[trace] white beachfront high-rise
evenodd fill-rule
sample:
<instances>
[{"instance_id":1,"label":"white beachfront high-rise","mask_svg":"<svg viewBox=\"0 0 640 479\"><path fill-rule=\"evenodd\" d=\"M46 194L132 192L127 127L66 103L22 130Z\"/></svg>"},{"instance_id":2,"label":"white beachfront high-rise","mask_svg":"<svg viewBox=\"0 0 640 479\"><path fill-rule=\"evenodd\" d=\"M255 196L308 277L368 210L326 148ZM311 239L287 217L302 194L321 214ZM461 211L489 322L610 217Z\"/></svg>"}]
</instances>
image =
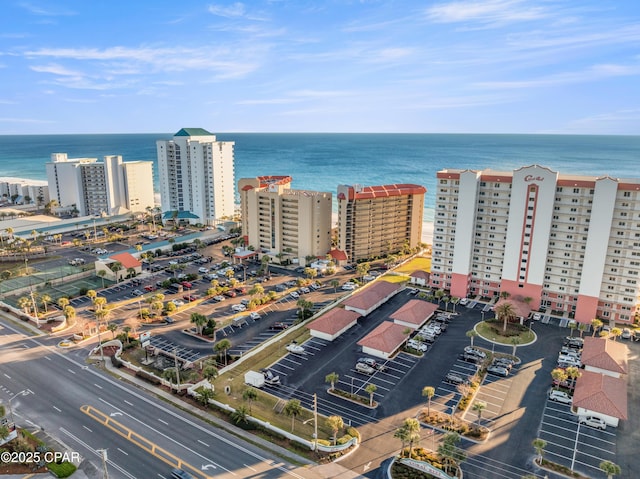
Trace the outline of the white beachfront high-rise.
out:
<instances>
[{"instance_id":1,"label":"white beachfront high-rise","mask_svg":"<svg viewBox=\"0 0 640 479\"><path fill-rule=\"evenodd\" d=\"M200 223L210 225L214 224L215 220L234 215L234 142L217 141L215 135L201 128L184 128L175 134L172 140L166 141L160 140L156 142L158 162L162 211L165 219L177 218L187 220L192 224Z\"/></svg>"},{"instance_id":2,"label":"white beachfront high-rise","mask_svg":"<svg viewBox=\"0 0 640 479\"><path fill-rule=\"evenodd\" d=\"M510 172L462 170L442 170L437 173L437 183L431 287L448 290L455 297L477 296L492 297L504 292L527 301L532 309L542 308L586 322L594 318L632 323L638 309L640 272L640 180L560 174L544 167L533 165Z\"/></svg>"},{"instance_id":3,"label":"white beachfront high-rise","mask_svg":"<svg viewBox=\"0 0 640 479\"><path fill-rule=\"evenodd\" d=\"M50 161L46 165L49 192L50 198L56 200L60 208L67 209L76 208L80 216L93 215L112 215L130 212L144 212L147 207L154 207L153 174L153 163L149 161L139 161L123 162L121 155L105 156L100 163L97 158L68 158L67 153L53 153Z\"/></svg>"}]
</instances>

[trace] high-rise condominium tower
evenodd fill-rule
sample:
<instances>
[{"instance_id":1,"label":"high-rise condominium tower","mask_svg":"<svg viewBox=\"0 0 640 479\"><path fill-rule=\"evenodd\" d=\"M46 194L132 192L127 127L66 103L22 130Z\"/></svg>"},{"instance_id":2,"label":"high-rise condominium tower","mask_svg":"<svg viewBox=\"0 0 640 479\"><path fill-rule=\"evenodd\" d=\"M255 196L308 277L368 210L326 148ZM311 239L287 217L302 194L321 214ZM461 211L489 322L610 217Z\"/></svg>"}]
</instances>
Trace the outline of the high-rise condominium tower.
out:
<instances>
[{"instance_id":1,"label":"high-rise condominium tower","mask_svg":"<svg viewBox=\"0 0 640 479\"><path fill-rule=\"evenodd\" d=\"M505 292L511 296L526 299L532 309L545 308L557 314L564 314L582 322L589 322L594 318L631 323L638 309L640 287L640 180L560 174L547 168L533 165L510 172L461 170L441 170L437 175L436 207L431 280L432 287L448 290L456 297L471 295L493 297Z\"/></svg>"},{"instance_id":2,"label":"high-rise condominium tower","mask_svg":"<svg viewBox=\"0 0 640 479\"><path fill-rule=\"evenodd\" d=\"M173 136L173 140L156 142L159 171L161 202L164 217L169 219L173 215L182 218L187 218L191 224L201 223L211 225L223 217L232 217L234 213L234 142L217 141L215 135L201 128L183 128Z\"/></svg>"}]
</instances>

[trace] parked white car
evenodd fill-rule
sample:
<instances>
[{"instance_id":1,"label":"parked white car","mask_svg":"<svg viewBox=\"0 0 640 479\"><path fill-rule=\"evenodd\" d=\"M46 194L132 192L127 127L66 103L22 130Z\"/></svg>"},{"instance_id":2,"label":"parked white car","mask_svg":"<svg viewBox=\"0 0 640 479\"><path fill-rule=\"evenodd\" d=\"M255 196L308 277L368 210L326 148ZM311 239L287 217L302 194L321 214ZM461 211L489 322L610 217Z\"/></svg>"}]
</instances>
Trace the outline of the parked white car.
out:
<instances>
[{"instance_id":1,"label":"parked white car","mask_svg":"<svg viewBox=\"0 0 640 479\"><path fill-rule=\"evenodd\" d=\"M294 342L292 342L286 346L286 350L294 354L303 354L305 351L304 347L301 346Z\"/></svg>"},{"instance_id":2,"label":"parked white car","mask_svg":"<svg viewBox=\"0 0 640 479\"><path fill-rule=\"evenodd\" d=\"M603 430L607 429L606 428L606 422L602 418L595 416L579 416L579 424L584 425Z\"/></svg>"},{"instance_id":3,"label":"parked white car","mask_svg":"<svg viewBox=\"0 0 640 479\"><path fill-rule=\"evenodd\" d=\"M253 320L257 320L261 319L261 316L257 313L255 312L251 312L250 314L250 318Z\"/></svg>"},{"instance_id":4,"label":"parked white car","mask_svg":"<svg viewBox=\"0 0 640 479\"><path fill-rule=\"evenodd\" d=\"M548 393L548 397L550 400L566 404L572 404L572 397L568 393L559 390L551 389Z\"/></svg>"},{"instance_id":5,"label":"parked white car","mask_svg":"<svg viewBox=\"0 0 640 479\"><path fill-rule=\"evenodd\" d=\"M242 312L246 311L246 307L244 305L240 304L235 304L230 308L235 312Z\"/></svg>"}]
</instances>

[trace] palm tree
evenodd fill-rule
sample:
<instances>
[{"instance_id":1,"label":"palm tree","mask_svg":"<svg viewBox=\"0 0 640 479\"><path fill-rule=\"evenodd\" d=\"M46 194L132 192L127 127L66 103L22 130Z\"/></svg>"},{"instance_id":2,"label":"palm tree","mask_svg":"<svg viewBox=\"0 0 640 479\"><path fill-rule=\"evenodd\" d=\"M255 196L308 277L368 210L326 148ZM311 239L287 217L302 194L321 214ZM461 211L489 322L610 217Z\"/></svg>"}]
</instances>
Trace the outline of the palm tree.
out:
<instances>
[{"instance_id":1,"label":"palm tree","mask_svg":"<svg viewBox=\"0 0 640 479\"><path fill-rule=\"evenodd\" d=\"M231 417L235 424L237 425L241 423L248 423L248 418L247 420L248 412L247 408L243 405L242 405L235 409L234 411L231 415Z\"/></svg>"},{"instance_id":2,"label":"palm tree","mask_svg":"<svg viewBox=\"0 0 640 479\"><path fill-rule=\"evenodd\" d=\"M63 314L65 317L68 323L70 323L76 316L76 311L74 307L69 305L68 305L63 308Z\"/></svg>"},{"instance_id":3,"label":"palm tree","mask_svg":"<svg viewBox=\"0 0 640 479\"><path fill-rule=\"evenodd\" d=\"M104 290L105 285L104 284L104 278L106 275L106 271L104 270L100 270L96 272L97 276L98 276L101 278L102 282L102 287Z\"/></svg>"},{"instance_id":4,"label":"palm tree","mask_svg":"<svg viewBox=\"0 0 640 479\"><path fill-rule=\"evenodd\" d=\"M109 330L112 334L113 339L115 339L115 334L118 329L118 325L114 323L109 323L107 326L107 330Z\"/></svg>"},{"instance_id":5,"label":"palm tree","mask_svg":"<svg viewBox=\"0 0 640 479\"><path fill-rule=\"evenodd\" d=\"M516 357L516 351L518 346L521 342L521 341L520 337L516 336L515 336L511 338L510 341L512 345L512 356Z\"/></svg>"},{"instance_id":6,"label":"palm tree","mask_svg":"<svg viewBox=\"0 0 640 479\"><path fill-rule=\"evenodd\" d=\"M622 330L620 328L616 327L615 327L611 329L611 336L612 336L614 341L622 334Z\"/></svg>"},{"instance_id":7,"label":"palm tree","mask_svg":"<svg viewBox=\"0 0 640 479\"><path fill-rule=\"evenodd\" d=\"M580 338L583 338L583 333L586 331L587 327L587 323L579 323L578 327L579 335L580 333Z\"/></svg>"},{"instance_id":8,"label":"palm tree","mask_svg":"<svg viewBox=\"0 0 640 479\"><path fill-rule=\"evenodd\" d=\"M327 382L331 384L330 390L334 390L335 388L335 384L339 379L339 375L335 372L333 372L328 374L325 378L325 382Z\"/></svg>"},{"instance_id":9,"label":"palm tree","mask_svg":"<svg viewBox=\"0 0 640 479\"><path fill-rule=\"evenodd\" d=\"M339 432L344 426L343 418L337 415L334 415L327 417L326 422L327 426L332 430L333 434L333 445L336 445L337 441L337 436Z\"/></svg>"},{"instance_id":10,"label":"palm tree","mask_svg":"<svg viewBox=\"0 0 640 479\"><path fill-rule=\"evenodd\" d=\"M547 442L545 440L538 438L537 438L533 440L532 444L538 456L536 463L541 466L543 457L544 452L544 448L547 446Z\"/></svg>"},{"instance_id":11,"label":"palm tree","mask_svg":"<svg viewBox=\"0 0 640 479\"><path fill-rule=\"evenodd\" d=\"M195 391L197 394L198 399L204 406L208 406L209 405L209 401L213 398L214 394L212 389L203 386L199 386Z\"/></svg>"},{"instance_id":12,"label":"palm tree","mask_svg":"<svg viewBox=\"0 0 640 479\"><path fill-rule=\"evenodd\" d=\"M197 334L200 335L202 334L202 331L208 320L206 316L202 314L193 312L190 316L190 322L194 324L196 327Z\"/></svg>"},{"instance_id":13,"label":"palm tree","mask_svg":"<svg viewBox=\"0 0 640 479\"><path fill-rule=\"evenodd\" d=\"M406 429L407 433L407 438L409 445L409 458L411 458L414 444L419 442L420 436L419 434L420 430L420 424L417 419L413 418L406 418L403 423L402 427Z\"/></svg>"},{"instance_id":14,"label":"palm tree","mask_svg":"<svg viewBox=\"0 0 640 479\"><path fill-rule=\"evenodd\" d=\"M469 330L465 333L468 338L470 338L470 344L473 348L474 338L478 336L478 333L473 329L471 330Z\"/></svg>"},{"instance_id":15,"label":"palm tree","mask_svg":"<svg viewBox=\"0 0 640 479\"><path fill-rule=\"evenodd\" d=\"M253 414L252 413L252 402L258 398L258 393L256 389L252 387L247 387L244 391L242 396L244 401L248 401L249 405L249 415Z\"/></svg>"},{"instance_id":16,"label":"palm tree","mask_svg":"<svg viewBox=\"0 0 640 479\"><path fill-rule=\"evenodd\" d=\"M400 439L402 444L401 449L401 457L404 457L405 444L408 442L409 434L407 430L404 426L402 426L395 430L393 438Z\"/></svg>"},{"instance_id":17,"label":"palm tree","mask_svg":"<svg viewBox=\"0 0 640 479\"><path fill-rule=\"evenodd\" d=\"M452 297L451 296L450 301L453 306L453 312L456 312L456 307L458 303L459 305L460 299L461 298L456 297Z\"/></svg>"},{"instance_id":18,"label":"palm tree","mask_svg":"<svg viewBox=\"0 0 640 479\"><path fill-rule=\"evenodd\" d=\"M70 303L69 299L65 297L61 297L57 300L57 304L60 309L63 310L67 307Z\"/></svg>"},{"instance_id":19,"label":"palm tree","mask_svg":"<svg viewBox=\"0 0 640 479\"><path fill-rule=\"evenodd\" d=\"M91 289L86 292L86 296L89 297L92 302L93 303L94 303L97 296L97 292L96 291Z\"/></svg>"},{"instance_id":20,"label":"palm tree","mask_svg":"<svg viewBox=\"0 0 640 479\"><path fill-rule=\"evenodd\" d=\"M438 289L434 294L435 298L437 301L438 307L440 304L440 302L442 298L446 295L445 291L441 289Z\"/></svg>"},{"instance_id":21,"label":"palm tree","mask_svg":"<svg viewBox=\"0 0 640 479\"><path fill-rule=\"evenodd\" d=\"M503 321L503 332L506 332L507 324L509 321L516 317L516 314L513 305L509 302L504 302L495 308L496 318Z\"/></svg>"},{"instance_id":22,"label":"palm tree","mask_svg":"<svg viewBox=\"0 0 640 479\"><path fill-rule=\"evenodd\" d=\"M369 394L369 403L370 407L373 407L373 402L374 394L377 389L376 385L372 383L370 383L365 387L365 391Z\"/></svg>"},{"instance_id":23,"label":"palm tree","mask_svg":"<svg viewBox=\"0 0 640 479\"><path fill-rule=\"evenodd\" d=\"M430 417L430 410L431 400L432 398L435 394L435 388L431 386L424 386L422 390L422 396L427 398L428 414Z\"/></svg>"},{"instance_id":24,"label":"palm tree","mask_svg":"<svg viewBox=\"0 0 640 479\"><path fill-rule=\"evenodd\" d=\"M43 294L40 296L40 300L45 310L45 314L48 313L48 302L49 304L52 300L51 296L47 294Z\"/></svg>"},{"instance_id":25,"label":"palm tree","mask_svg":"<svg viewBox=\"0 0 640 479\"><path fill-rule=\"evenodd\" d=\"M206 366L205 366L202 373L204 378L208 381L210 382L218 377L218 370L215 366L215 365L210 364Z\"/></svg>"},{"instance_id":26,"label":"palm tree","mask_svg":"<svg viewBox=\"0 0 640 479\"><path fill-rule=\"evenodd\" d=\"M486 402L482 401L477 401L473 404L472 409L475 413L476 411L477 417L477 425L480 426L481 416L482 416L482 412L487 406Z\"/></svg>"},{"instance_id":27,"label":"palm tree","mask_svg":"<svg viewBox=\"0 0 640 479\"><path fill-rule=\"evenodd\" d=\"M600 319L595 318L591 320L591 325L593 328L593 333L592 337L595 337L597 331L602 327L603 323Z\"/></svg>"},{"instance_id":28,"label":"palm tree","mask_svg":"<svg viewBox=\"0 0 640 479\"><path fill-rule=\"evenodd\" d=\"M119 274L118 274L123 268L123 264L117 261L115 262L110 264L109 267L115 274L116 278L116 282L119 282L120 278Z\"/></svg>"},{"instance_id":29,"label":"palm tree","mask_svg":"<svg viewBox=\"0 0 640 479\"><path fill-rule=\"evenodd\" d=\"M551 375L554 381L557 385L556 384L556 389L559 389L560 383L564 382L567 380L568 376L567 371L561 368L556 368L551 371Z\"/></svg>"},{"instance_id":30,"label":"palm tree","mask_svg":"<svg viewBox=\"0 0 640 479\"><path fill-rule=\"evenodd\" d=\"M291 416L292 420L292 425L291 430L293 433L295 422L295 417L301 414L302 410L303 409L299 400L297 399L291 399L285 404L284 411L287 416Z\"/></svg>"},{"instance_id":31,"label":"palm tree","mask_svg":"<svg viewBox=\"0 0 640 479\"><path fill-rule=\"evenodd\" d=\"M248 291L248 294L253 297L256 296L261 297L264 293L264 288L261 284L257 283Z\"/></svg>"},{"instance_id":32,"label":"palm tree","mask_svg":"<svg viewBox=\"0 0 640 479\"><path fill-rule=\"evenodd\" d=\"M29 314L30 309L31 305L31 301L29 297L23 296L18 299L17 304L18 307L24 310L25 314Z\"/></svg>"},{"instance_id":33,"label":"palm tree","mask_svg":"<svg viewBox=\"0 0 640 479\"><path fill-rule=\"evenodd\" d=\"M572 337L574 332L577 328L578 326L577 322L573 321L571 321L568 326L569 326L570 330L570 337Z\"/></svg>"},{"instance_id":34,"label":"palm tree","mask_svg":"<svg viewBox=\"0 0 640 479\"><path fill-rule=\"evenodd\" d=\"M227 339L223 339L217 343L214 347L214 351L218 354L218 356L222 355L224 359L224 364L226 367L227 363L227 352L231 347L231 342Z\"/></svg>"},{"instance_id":35,"label":"palm tree","mask_svg":"<svg viewBox=\"0 0 640 479\"><path fill-rule=\"evenodd\" d=\"M619 475L621 472L621 467L613 462L607 461L603 461L599 464L599 468L607 475L607 479L612 479L614 475Z\"/></svg>"},{"instance_id":36,"label":"palm tree","mask_svg":"<svg viewBox=\"0 0 640 479\"><path fill-rule=\"evenodd\" d=\"M574 366L570 366L565 369L566 374L568 378L572 380L571 385L574 386L575 384L576 379L581 376L581 374L580 369Z\"/></svg>"},{"instance_id":37,"label":"palm tree","mask_svg":"<svg viewBox=\"0 0 640 479\"><path fill-rule=\"evenodd\" d=\"M443 465L445 469L445 473L449 473L452 464L462 462L466 457L466 453L458 447L458 444L461 440L460 435L455 432L451 432L444 435L443 439L437 450L438 454L443 457Z\"/></svg>"},{"instance_id":38,"label":"palm tree","mask_svg":"<svg viewBox=\"0 0 640 479\"><path fill-rule=\"evenodd\" d=\"M331 280L330 284L334 289L334 293L338 292L337 291L338 286L340 285L340 281L336 279L332 279L334 280Z\"/></svg>"}]
</instances>

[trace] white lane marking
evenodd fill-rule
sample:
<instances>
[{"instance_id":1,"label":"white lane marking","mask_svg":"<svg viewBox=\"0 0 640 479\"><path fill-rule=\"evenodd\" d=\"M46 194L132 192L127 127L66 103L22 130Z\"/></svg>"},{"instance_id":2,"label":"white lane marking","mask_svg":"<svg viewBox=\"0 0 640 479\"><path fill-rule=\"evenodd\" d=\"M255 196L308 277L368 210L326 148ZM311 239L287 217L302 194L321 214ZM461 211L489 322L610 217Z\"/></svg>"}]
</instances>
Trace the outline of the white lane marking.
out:
<instances>
[{"instance_id":1,"label":"white lane marking","mask_svg":"<svg viewBox=\"0 0 640 479\"><path fill-rule=\"evenodd\" d=\"M168 422L165 421L161 419L158 419L158 421L166 425L169 425Z\"/></svg>"},{"instance_id":2,"label":"white lane marking","mask_svg":"<svg viewBox=\"0 0 640 479\"><path fill-rule=\"evenodd\" d=\"M198 439L198 441L196 441L207 447L210 447L209 444L206 443L201 440Z\"/></svg>"},{"instance_id":3,"label":"white lane marking","mask_svg":"<svg viewBox=\"0 0 640 479\"><path fill-rule=\"evenodd\" d=\"M93 431L89 428L87 426L83 425L83 429L84 428L88 431L92 433Z\"/></svg>"},{"instance_id":4,"label":"white lane marking","mask_svg":"<svg viewBox=\"0 0 640 479\"><path fill-rule=\"evenodd\" d=\"M58 412L62 412L61 409L57 408L59 407L53 406L52 405L53 409L54 409Z\"/></svg>"},{"instance_id":5,"label":"white lane marking","mask_svg":"<svg viewBox=\"0 0 640 479\"><path fill-rule=\"evenodd\" d=\"M129 455L129 454L120 448L117 448L117 450L121 452L123 454L127 456Z\"/></svg>"}]
</instances>

